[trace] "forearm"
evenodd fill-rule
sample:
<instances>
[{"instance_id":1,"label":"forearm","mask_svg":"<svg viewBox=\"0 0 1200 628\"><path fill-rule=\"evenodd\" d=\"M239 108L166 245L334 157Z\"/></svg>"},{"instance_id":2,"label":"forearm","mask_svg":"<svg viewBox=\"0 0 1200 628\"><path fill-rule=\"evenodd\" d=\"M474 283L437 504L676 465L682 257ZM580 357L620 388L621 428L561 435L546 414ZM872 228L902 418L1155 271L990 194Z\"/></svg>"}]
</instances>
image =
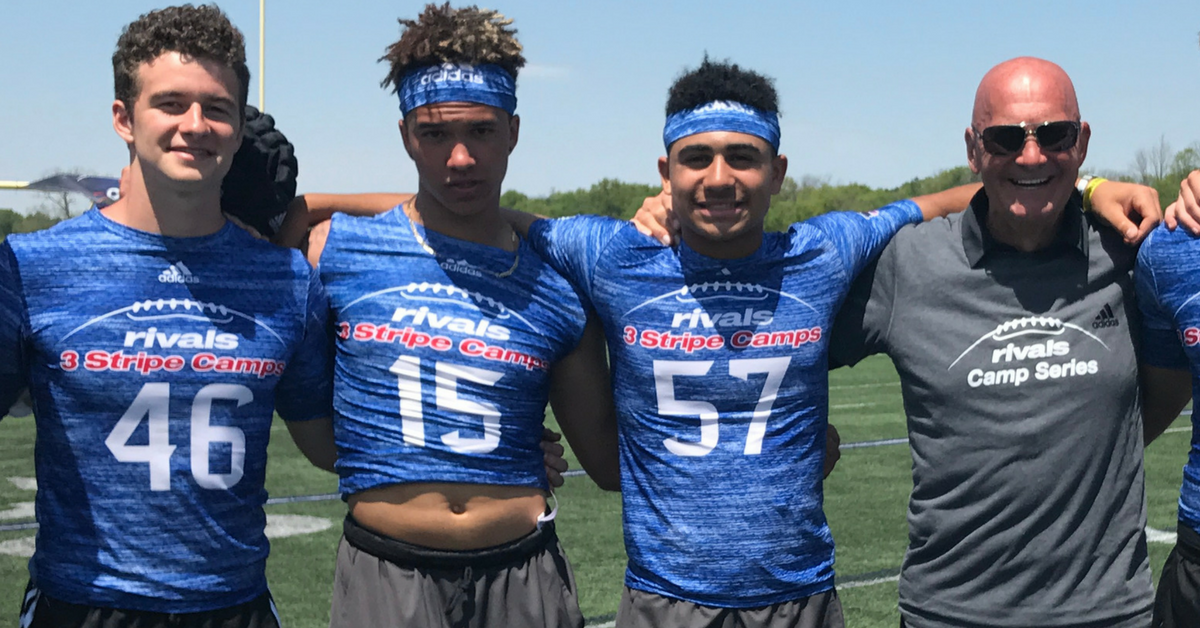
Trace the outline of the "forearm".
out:
<instances>
[{"instance_id":1,"label":"forearm","mask_svg":"<svg viewBox=\"0 0 1200 628\"><path fill-rule=\"evenodd\" d=\"M972 198L982 187L982 183L970 183L932 194L915 197L911 199L918 204L926 221L960 212L968 207Z\"/></svg>"},{"instance_id":2,"label":"forearm","mask_svg":"<svg viewBox=\"0 0 1200 628\"><path fill-rule=\"evenodd\" d=\"M332 423L332 418L327 417L308 421L289 421L285 423L293 440L304 456L316 467L332 473L336 473L335 468L337 453Z\"/></svg>"},{"instance_id":3,"label":"forearm","mask_svg":"<svg viewBox=\"0 0 1200 628\"><path fill-rule=\"evenodd\" d=\"M578 348L553 366L550 384L550 402L564 434L584 469L596 484L604 490L620 491L620 480L616 413L612 393L606 349L602 330L596 321L590 320Z\"/></svg>"},{"instance_id":4,"label":"forearm","mask_svg":"<svg viewBox=\"0 0 1200 628\"><path fill-rule=\"evenodd\" d=\"M1160 368L1142 365L1139 370L1142 382L1143 402L1143 424L1144 442L1146 446L1163 433L1178 416L1191 398L1191 376L1190 371Z\"/></svg>"},{"instance_id":5,"label":"forearm","mask_svg":"<svg viewBox=\"0 0 1200 628\"><path fill-rule=\"evenodd\" d=\"M412 194L400 193L326 194L322 193L309 193L297 197L290 203L284 220L275 238L277 244L291 248L299 248L309 229L316 224L328 220L336 213L341 213L360 216L370 216L385 212L412 198Z\"/></svg>"}]
</instances>

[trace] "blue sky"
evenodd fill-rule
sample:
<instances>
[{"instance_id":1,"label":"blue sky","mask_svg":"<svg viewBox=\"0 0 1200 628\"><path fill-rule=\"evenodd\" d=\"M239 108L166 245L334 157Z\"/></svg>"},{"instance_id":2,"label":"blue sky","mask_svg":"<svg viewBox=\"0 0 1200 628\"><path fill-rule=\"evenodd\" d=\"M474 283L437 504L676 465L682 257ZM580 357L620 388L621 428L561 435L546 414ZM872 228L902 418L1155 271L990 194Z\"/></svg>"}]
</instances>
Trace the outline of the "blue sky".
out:
<instances>
[{"instance_id":1,"label":"blue sky","mask_svg":"<svg viewBox=\"0 0 1200 628\"><path fill-rule=\"evenodd\" d=\"M1154 145L1164 133L1176 151L1200 139L1196 112L1200 97L1200 13L1196 0L1128 1L776 1L740 2L505 0L490 5L513 17L530 64L518 78L522 135L505 186L535 195L587 186L605 177L656 183L666 89L676 76L708 55L732 60L775 78L781 96L782 151L790 157L790 173L886 188L965 163L963 136L977 82L992 65L1018 55L1040 56L1061 64L1075 81L1083 115L1094 131L1085 169L1127 169L1136 150ZM416 16L423 2L267 0L267 109L295 145L300 162L299 191L414 191L417 177L398 140L396 99L378 86L385 69L375 61L400 32L395 18ZM115 175L125 160L124 147L111 129L111 54L122 25L164 3L138 0L8 0L0 13L0 50L5 84L0 99L0 179L33 180L60 168ZM239 0L218 3L245 33L252 72L257 75L258 1ZM0 191L0 207L28 208L42 201L36 194Z\"/></svg>"}]
</instances>

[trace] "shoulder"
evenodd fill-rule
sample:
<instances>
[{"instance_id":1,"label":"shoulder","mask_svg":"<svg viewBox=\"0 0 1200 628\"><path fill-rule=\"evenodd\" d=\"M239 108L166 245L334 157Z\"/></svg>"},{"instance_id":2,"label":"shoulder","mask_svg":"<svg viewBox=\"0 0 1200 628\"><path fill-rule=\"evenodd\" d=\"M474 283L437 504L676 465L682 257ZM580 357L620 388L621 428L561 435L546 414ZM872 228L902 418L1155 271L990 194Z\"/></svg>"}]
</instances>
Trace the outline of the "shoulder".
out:
<instances>
[{"instance_id":1,"label":"shoulder","mask_svg":"<svg viewBox=\"0 0 1200 628\"><path fill-rule=\"evenodd\" d=\"M16 233L8 235L4 240L16 251L27 251L53 249L77 249L81 241L85 242L108 232L96 223L95 217L88 213L62 221L46 229L28 233Z\"/></svg>"},{"instance_id":2,"label":"shoulder","mask_svg":"<svg viewBox=\"0 0 1200 628\"><path fill-rule=\"evenodd\" d=\"M580 236L613 235L628 227L636 232L630 222L607 216L584 214L566 217L539 219L532 224L530 232L532 236L536 232L538 236L547 238Z\"/></svg>"}]
</instances>

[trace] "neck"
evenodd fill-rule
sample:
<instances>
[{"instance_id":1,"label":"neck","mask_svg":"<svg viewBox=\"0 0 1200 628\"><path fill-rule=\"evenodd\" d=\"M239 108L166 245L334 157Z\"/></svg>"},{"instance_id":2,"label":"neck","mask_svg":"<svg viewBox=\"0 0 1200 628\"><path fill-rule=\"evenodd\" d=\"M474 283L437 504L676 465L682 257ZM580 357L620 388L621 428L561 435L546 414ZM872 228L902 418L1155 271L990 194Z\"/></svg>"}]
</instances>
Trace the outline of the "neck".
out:
<instances>
[{"instance_id":1,"label":"neck","mask_svg":"<svg viewBox=\"0 0 1200 628\"><path fill-rule=\"evenodd\" d=\"M403 207L410 220L425 227L426 231L433 231L450 237L511 251L516 249L514 232L511 226L501 213L498 202L484 210L465 214L456 213L448 209L432 195L423 190L419 190L417 195Z\"/></svg>"},{"instance_id":2,"label":"neck","mask_svg":"<svg viewBox=\"0 0 1200 628\"><path fill-rule=\"evenodd\" d=\"M145 173L136 159L130 167L126 188L128 192L117 202L101 210L106 217L120 224L143 231L171 237L198 237L212 234L220 230L226 222L220 207L220 185L193 190L183 189L177 185L172 185L159 173Z\"/></svg>"},{"instance_id":3,"label":"neck","mask_svg":"<svg viewBox=\"0 0 1200 628\"><path fill-rule=\"evenodd\" d=\"M756 252L762 244L764 232L760 229L749 232L730 240L714 240L685 228L681 232L681 238L691 249L707 257L718 259L738 259L750 256Z\"/></svg>"},{"instance_id":4,"label":"neck","mask_svg":"<svg viewBox=\"0 0 1200 628\"><path fill-rule=\"evenodd\" d=\"M1023 252L1035 252L1049 247L1054 241L1057 235L1063 214L1063 205L1058 205L1051 211L1033 216L1017 216L1002 208L989 204L986 221L988 231L995 240Z\"/></svg>"}]
</instances>

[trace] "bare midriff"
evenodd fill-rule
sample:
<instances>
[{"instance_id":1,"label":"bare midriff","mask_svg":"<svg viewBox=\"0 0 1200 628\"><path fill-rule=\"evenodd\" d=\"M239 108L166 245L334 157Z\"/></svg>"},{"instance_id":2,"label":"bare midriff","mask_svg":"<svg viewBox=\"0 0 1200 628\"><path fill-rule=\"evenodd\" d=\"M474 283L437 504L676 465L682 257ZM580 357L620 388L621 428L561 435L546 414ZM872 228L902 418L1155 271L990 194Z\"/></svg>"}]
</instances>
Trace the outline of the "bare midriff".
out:
<instances>
[{"instance_id":1,"label":"bare midriff","mask_svg":"<svg viewBox=\"0 0 1200 628\"><path fill-rule=\"evenodd\" d=\"M526 536L536 528L538 517L546 511L545 491L529 487L444 483L414 483L381 486L352 495L349 499L350 512L358 524L380 535L428 548L460 551L481 549L500 545Z\"/></svg>"}]
</instances>

